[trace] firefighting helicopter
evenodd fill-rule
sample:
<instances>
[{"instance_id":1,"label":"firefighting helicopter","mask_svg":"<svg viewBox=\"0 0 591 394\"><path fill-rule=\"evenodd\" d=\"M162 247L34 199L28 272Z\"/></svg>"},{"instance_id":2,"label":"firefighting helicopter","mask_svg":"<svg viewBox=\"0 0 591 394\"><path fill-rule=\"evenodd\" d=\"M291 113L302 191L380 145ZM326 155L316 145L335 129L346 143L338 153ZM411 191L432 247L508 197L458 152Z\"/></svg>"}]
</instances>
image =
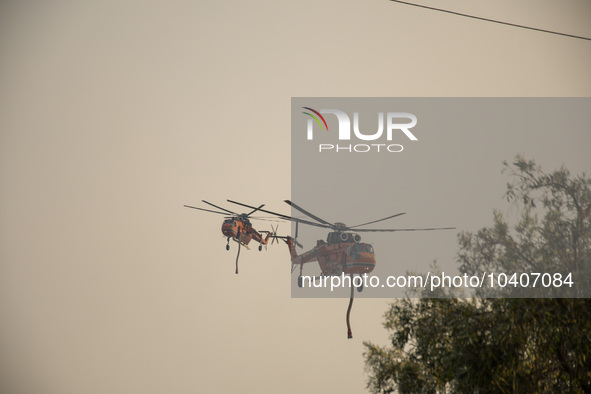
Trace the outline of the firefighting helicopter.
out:
<instances>
[{"instance_id":1,"label":"firefighting helicopter","mask_svg":"<svg viewBox=\"0 0 591 394\"><path fill-rule=\"evenodd\" d=\"M282 219L294 221L296 225L295 237L273 235L274 238L280 238L285 241L289 249L292 265L292 272L299 264L300 270L297 286L302 287L302 273L304 264L318 261L323 276L336 276L344 274L350 276L367 274L375 268L376 263L374 250L372 245L361 242L361 236L356 232L384 232L417 231L448 230L456 228L451 227L429 228L377 229L358 228L363 226L391 219L405 214L405 212L399 213L380 219L352 226L348 226L341 222L330 223L311 213L289 200L284 200L287 204L315 221L315 222L304 219L296 218L259 208L259 211L275 215ZM333 230L327 235L327 241L318 240L316 246L310 250L298 255L296 249L299 223ZM349 319L354 296L354 288L352 285L349 306L347 312L347 318L348 338L352 338L352 334ZM248 205L229 200L229 202L251 208ZM363 289L363 285L357 288L360 293Z\"/></svg>"},{"instance_id":2,"label":"firefighting helicopter","mask_svg":"<svg viewBox=\"0 0 591 394\"><path fill-rule=\"evenodd\" d=\"M273 243L277 238L275 237L277 228L275 228L271 225L272 231L258 231L254 229L249 219L254 219L251 215L261 209L265 205L263 204L258 207L253 207L252 212L239 214L213 204L204 200L201 200L205 203L222 211L223 212L186 205L185 207L213 213L221 214L226 216L221 228L222 233L227 239L226 250L230 249L229 241L232 240L238 243L238 248L236 260L236 268L235 273L238 274L238 262L241 245L249 249L248 245L252 239L259 243L258 250L261 251L264 245L266 249L270 237ZM266 232L266 237L262 235Z\"/></svg>"}]
</instances>

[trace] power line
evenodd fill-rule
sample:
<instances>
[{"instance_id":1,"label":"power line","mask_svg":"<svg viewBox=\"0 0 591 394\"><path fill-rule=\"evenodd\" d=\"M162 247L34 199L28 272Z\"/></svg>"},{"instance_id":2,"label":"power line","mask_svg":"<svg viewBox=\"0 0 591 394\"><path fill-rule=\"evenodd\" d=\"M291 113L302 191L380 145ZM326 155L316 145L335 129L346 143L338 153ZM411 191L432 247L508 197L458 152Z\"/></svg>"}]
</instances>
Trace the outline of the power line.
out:
<instances>
[{"instance_id":1,"label":"power line","mask_svg":"<svg viewBox=\"0 0 591 394\"><path fill-rule=\"evenodd\" d=\"M433 10L443 12L466 17L505 25L527 29L537 31L559 35L563 36L591 41L591 38L579 36L563 33L521 25L490 19L456 12L427 6L408 2L397 0L390 0L390 1L413 6Z\"/></svg>"}]
</instances>

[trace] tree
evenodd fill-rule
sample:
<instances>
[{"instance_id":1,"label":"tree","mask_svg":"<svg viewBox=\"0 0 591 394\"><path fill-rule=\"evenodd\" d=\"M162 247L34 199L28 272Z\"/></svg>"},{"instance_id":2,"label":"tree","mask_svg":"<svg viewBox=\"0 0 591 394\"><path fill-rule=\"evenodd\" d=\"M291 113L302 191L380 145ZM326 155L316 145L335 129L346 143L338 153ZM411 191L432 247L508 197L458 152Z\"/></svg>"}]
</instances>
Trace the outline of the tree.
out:
<instances>
[{"instance_id":1,"label":"tree","mask_svg":"<svg viewBox=\"0 0 591 394\"><path fill-rule=\"evenodd\" d=\"M492 392L591 392L591 244L591 179L584 175L573 177L565 167L546 175L534 162L518 156L512 166L504 162L511 179L507 186L506 198L521 209L521 220L511 229L500 213L494 212L494 224L475 233L463 232L459 235L459 271L470 275L486 272L572 272L573 287L553 288L551 293L540 293L535 296L552 298L512 298L526 295L522 289L507 290L501 294L482 289L472 299L444 298L400 299L393 302L385 316L385 328L391 332L391 346L381 347L366 342L365 361L369 376L368 387L373 393L397 391L401 393ZM539 222L538 213L544 218Z\"/></svg>"}]
</instances>

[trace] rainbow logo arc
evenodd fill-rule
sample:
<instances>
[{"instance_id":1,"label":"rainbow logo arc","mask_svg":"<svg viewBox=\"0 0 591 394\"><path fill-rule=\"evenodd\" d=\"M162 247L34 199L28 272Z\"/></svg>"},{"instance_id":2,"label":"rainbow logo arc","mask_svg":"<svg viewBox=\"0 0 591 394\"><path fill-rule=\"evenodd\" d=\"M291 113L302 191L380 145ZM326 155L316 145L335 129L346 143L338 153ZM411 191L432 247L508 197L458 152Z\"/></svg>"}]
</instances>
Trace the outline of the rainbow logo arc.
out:
<instances>
[{"instance_id":1,"label":"rainbow logo arc","mask_svg":"<svg viewBox=\"0 0 591 394\"><path fill-rule=\"evenodd\" d=\"M308 112L301 112L311 117L317 122L321 129L326 128L327 132L328 131L328 127L326 122L323 116L317 111L311 108L307 107L301 107L303 108L310 111L314 113L315 114L312 114ZM324 127L318 118L318 117L321 119L324 124Z\"/></svg>"}]
</instances>

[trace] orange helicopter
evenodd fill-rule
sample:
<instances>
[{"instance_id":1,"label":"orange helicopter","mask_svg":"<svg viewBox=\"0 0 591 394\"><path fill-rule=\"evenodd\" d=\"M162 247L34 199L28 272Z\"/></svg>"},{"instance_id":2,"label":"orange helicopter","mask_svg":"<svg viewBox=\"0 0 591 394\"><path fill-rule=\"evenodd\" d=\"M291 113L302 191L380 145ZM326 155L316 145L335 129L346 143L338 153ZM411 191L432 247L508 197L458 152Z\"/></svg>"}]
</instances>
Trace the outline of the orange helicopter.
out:
<instances>
[{"instance_id":1,"label":"orange helicopter","mask_svg":"<svg viewBox=\"0 0 591 394\"><path fill-rule=\"evenodd\" d=\"M203 202L225 212L216 211L187 205L183 205L186 207L208 212L226 215L226 217L221 228L222 233L227 239L226 250L230 249L229 243L231 239L238 243L238 250L236 260L236 268L235 273L238 274L238 262L241 245L249 249L248 244L253 240L259 243L258 250L261 251L263 246L267 245L270 238L276 235L276 229L271 225L272 231L258 231L254 229L249 219L251 215L262 208L264 203L257 208L253 207L253 212L239 214L215 205L204 200ZM262 235L266 233L266 238ZM233 216L227 216L229 214Z\"/></svg>"},{"instance_id":2,"label":"orange helicopter","mask_svg":"<svg viewBox=\"0 0 591 394\"><path fill-rule=\"evenodd\" d=\"M380 219L352 226L348 226L340 222L330 223L307 211L289 200L284 201L300 212L315 220L315 222L267 211L259 208L260 211L275 215L282 219L294 221L296 225L295 237L273 235L274 238L281 238L286 242L291 256L292 272L299 265L301 270L298 279L298 286L303 287L302 273L304 264L318 261L323 276L338 276L343 274L352 276L367 274L375 268L376 263L374 250L372 245L361 242L361 236L356 232L383 232L443 230L456 229L451 227L437 228L428 228L380 229L360 229L359 227L391 219L406 214L399 213ZM328 234L327 241L318 240L316 246L308 251L298 255L295 246L301 246L297 241L299 223L333 230ZM352 337L349 319L354 296L354 287L351 285L351 293L347 316L348 339ZM247 205L229 200L229 202L251 208ZM357 289L360 293L363 289L363 281Z\"/></svg>"}]
</instances>

